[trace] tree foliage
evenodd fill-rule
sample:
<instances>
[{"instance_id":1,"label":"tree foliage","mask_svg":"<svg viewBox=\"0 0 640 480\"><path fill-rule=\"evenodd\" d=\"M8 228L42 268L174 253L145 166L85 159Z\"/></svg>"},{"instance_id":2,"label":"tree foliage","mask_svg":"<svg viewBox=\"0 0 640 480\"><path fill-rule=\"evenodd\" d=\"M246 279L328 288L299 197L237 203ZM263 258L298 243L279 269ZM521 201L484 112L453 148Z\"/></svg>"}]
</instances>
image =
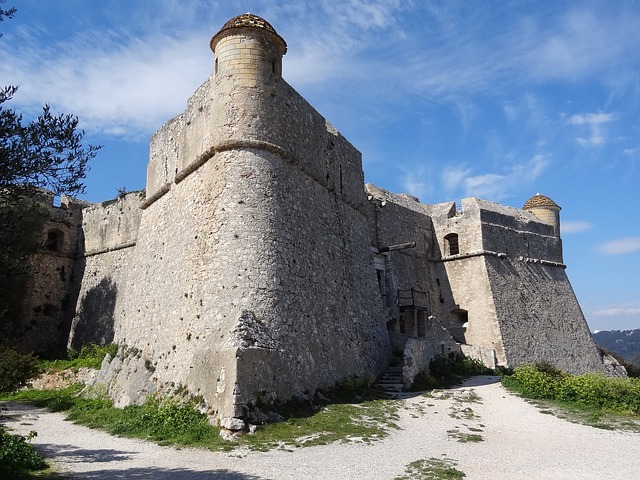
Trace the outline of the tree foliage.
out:
<instances>
[{"instance_id":1,"label":"tree foliage","mask_svg":"<svg viewBox=\"0 0 640 480\"><path fill-rule=\"evenodd\" d=\"M41 114L33 120L25 121L23 115L6 106L19 89L15 86L0 87L0 292L0 331L6 335L7 322L13 323L9 317L16 315L23 298L28 270L27 258L34 251L41 236L41 230L47 220L46 210L35 200L40 189L47 189L56 195L65 194L75 195L84 192L83 180L86 175L89 160L95 156L100 147L82 144L84 132L78 130L78 118L68 114L53 114L48 104L44 106ZM0 20L14 17L16 8L0 9Z\"/></svg>"},{"instance_id":2,"label":"tree foliage","mask_svg":"<svg viewBox=\"0 0 640 480\"><path fill-rule=\"evenodd\" d=\"M13 18L17 10L15 7L6 10L2 8L0 8L0 21L3 21L4 17L9 18ZM5 3L5 0L0 0L0 4ZM2 36L1 32L0 36Z\"/></svg>"},{"instance_id":3,"label":"tree foliage","mask_svg":"<svg viewBox=\"0 0 640 480\"><path fill-rule=\"evenodd\" d=\"M78 123L77 117L67 114L53 115L48 104L44 106L42 114L32 121L24 124L22 115L4 106L5 102L10 101L18 87L8 86L0 89L0 190L3 196L12 195L39 188L46 188L56 194L78 194L84 191L83 180L86 174L88 161L93 158L100 147L90 145L86 147L81 144L85 132L77 131Z\"/></svg>"}]
</instances>

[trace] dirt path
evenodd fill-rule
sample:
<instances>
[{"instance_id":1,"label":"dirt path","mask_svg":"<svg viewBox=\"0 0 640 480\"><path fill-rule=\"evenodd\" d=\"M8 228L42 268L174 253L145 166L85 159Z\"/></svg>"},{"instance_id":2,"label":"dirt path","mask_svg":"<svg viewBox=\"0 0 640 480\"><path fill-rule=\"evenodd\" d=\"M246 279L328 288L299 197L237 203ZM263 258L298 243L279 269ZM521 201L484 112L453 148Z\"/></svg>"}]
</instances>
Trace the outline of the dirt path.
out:
<instances>
[{"instance_id":1,"label":"dirt path","mask_svg":"<svg viewBox=\"0 0 640 480\"><path fill-rule=\"evenodd\" d=\"M636 479L640 465L640 433L601 430L568 422L553 416L540 413L537 408L506 392L494 377L476 377L464 386L431 398L419 396L402 400L400 429L385 440L371 444L336 444L296 449L292 452L277 450L266 452L237 451L230 453L215 453L204 450L163 447L144 441L119 438L64 421L64 416L25 405L9 404L2 421L17 433L39 432L33 443L63 471L73 478L102 480L123 479L186 480L222 479L391 479L403 474L407 465L413 461L433 458L454 460L467 479L517 480Z\"/></svg>"}]
</instances>

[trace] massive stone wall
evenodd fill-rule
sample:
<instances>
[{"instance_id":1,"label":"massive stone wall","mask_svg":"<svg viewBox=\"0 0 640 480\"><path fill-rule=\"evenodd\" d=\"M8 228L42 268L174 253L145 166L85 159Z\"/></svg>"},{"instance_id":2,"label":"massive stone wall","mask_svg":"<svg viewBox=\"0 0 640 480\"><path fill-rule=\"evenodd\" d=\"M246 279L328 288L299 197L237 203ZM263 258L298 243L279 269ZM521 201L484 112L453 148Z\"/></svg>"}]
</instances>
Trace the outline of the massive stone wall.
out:
<instances>
[{"instance_id":1,"label":"massive stone wall","mask_svg":"<svg viewBox=\"0 0 640 480\"><path fill-rule=\"evenodd\" d=\"M75 307L68 340L68 347L75 348L91 343L106 344L114 341L114 330L123 314L122 304L129 279L133 248L136 243L141 213L140 206L144 198L144 192L133 192L111 201L93 205L83 210L82 227L76 252L75 273Z\"/></svg>"},{"instance_id":2,"label":"massive stone wall","mask_svg":"<svg viewBox=\"0 0 640 480\"><path fill-rule=\"evenodd\" d=\"M138 400L157 388L169 389L181 385L204 399L219 416L243 416L246 405L258 395L283 399L354 376L375 376L387 365L390 349L370 248L360 154L282 79L264 90L236 86L213 75L189 100L185 113L168 123L152 139L147 192L135 248L127 264L127 285L122 303L116 302L115 342L127 345L134 355L123 363L110 381L111 393L123 404Z\"/></svg>"}]
</instances>

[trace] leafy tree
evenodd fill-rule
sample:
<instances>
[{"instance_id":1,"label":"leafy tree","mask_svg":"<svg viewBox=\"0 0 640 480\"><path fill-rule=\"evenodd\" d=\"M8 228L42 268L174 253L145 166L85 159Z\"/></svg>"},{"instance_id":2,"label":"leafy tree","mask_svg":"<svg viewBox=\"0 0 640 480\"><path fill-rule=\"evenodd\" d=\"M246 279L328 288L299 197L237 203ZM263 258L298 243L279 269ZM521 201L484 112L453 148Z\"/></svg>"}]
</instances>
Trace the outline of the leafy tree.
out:
<instances>
[{"instance_id":1,"label":"leafy tree","mask_svg":"<svg viewBox=\"0 0 640 480\"><path fill-rule=\"evenodd\" d=\"M78 131L78 118L72 115L51 113L49 105L45 105L41 115L30 121L25 121L20 113L6 106L18 90L16 86L0 87L0 292L0 333L7 335L24 297L28 268L27 258L37 246L37 240L47 219L46 211L35 199L39 189L47 189L58 195L64 193L74 195L84 192L83 180L86 174L88 161L95 156L100 146L83 146L84 131ZM16 14L16 8L0 9L0 22L4 17L11 18Z\"/></svg>"},{"instance_id":2,"label":"leafy tree","mask_svg":"<svg viewBox=\"0 0 640 480\"><path fill-rule=\"evenodd\" d=\"M0 8L0 21L3 21L3 17L11 18L15 15L16 11L17 11L15 7L14 7L7 10ZM0 0L0 4L5 3L5 0ZM1 32L0 36L2 36Z\"/></svg>"}]
</instances>

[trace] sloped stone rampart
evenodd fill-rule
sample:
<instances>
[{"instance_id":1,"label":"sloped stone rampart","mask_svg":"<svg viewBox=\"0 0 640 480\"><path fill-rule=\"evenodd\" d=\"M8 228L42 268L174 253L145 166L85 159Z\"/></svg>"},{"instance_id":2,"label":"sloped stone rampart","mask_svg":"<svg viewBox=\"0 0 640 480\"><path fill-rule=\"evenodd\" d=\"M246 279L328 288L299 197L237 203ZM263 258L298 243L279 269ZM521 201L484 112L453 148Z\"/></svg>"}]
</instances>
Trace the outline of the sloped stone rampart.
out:
<instances>
[{"instance_id":1,"label":"sloped stone rampart","mask_svg":"<svg viewBox=\"0 0 640 480\"><path fill-rule=\"evenodd\" d=\"M579 374L591 371L602 371L603 367L601 358L565 272L564 268L549 266L512 259L506 260L487 257L485 261L505 351L506 362L509 367L516 367L526 363L548 362L567 372Z\"/></svg>"}]
</instances>

